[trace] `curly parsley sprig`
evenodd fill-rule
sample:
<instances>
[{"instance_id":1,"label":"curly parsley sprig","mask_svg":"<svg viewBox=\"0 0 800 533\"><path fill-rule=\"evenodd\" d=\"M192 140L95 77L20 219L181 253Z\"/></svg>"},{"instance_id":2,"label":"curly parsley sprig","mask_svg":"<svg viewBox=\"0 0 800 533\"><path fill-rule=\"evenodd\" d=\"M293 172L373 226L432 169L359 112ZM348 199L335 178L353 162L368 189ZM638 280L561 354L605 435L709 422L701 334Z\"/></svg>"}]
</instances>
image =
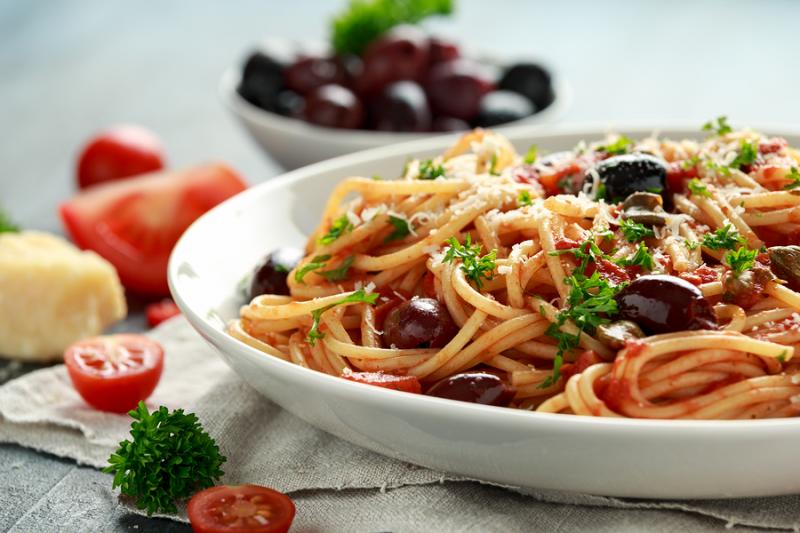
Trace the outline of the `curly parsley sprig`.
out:
<instances>
[{"instance_id":1,"label":"curly parsley sprig","mask_svg":"<svg viewBox=\"0 0 800 533\"><path fill-rule=\"evenodd\" d=\"M797 167L792 167L789 172L790 173L785 177L791 182L784 186L784 190L791 190L795 189L800 188L800 172Z\"/></svg>"},{"instance_id":2,"label":"curly parsley sprig","mask_svg":"<svg viewBox=\"0 0 800 533\"><path fill-rule=\"evenodd\" d=\"M712 233L708 233L704 234L701 243L705 247L711 250L732 250L745 244L745 240L731 224L725 224L723 227L716 230Z\"/></svg>"},{"instance_id":3,"label":"curly parsley sprig","mask_svg":"<svg viewBox=\"0 0 800 533\"><path fill-rule=\"evenodd\" d=\"M480 244L473 245L471 241L471 236L467 234L463 246L454 236L447 240L449 247L443 259L444 262L452 262L459 258L462 262L461 269L464 273L466 277L472 281L479 290L483 285L483 280L489 280L493 279L493 273L496 267L496 260L497 250L493 249L488 253L482 256L480 254L482 247Z\"/></svg>"},{"instance_id":4,"label":"curly parsley sprig","mask_svg":"<svg viewBox=\"0 0 800 533\"><path fill-rule=\"evenodd\" d=\"M623 218L620 222L620 229L623 235L628 242L633 243L638 242L646 238L653 237L655 236L653 229L627 218Z\"/></svg>"},{"instance_id":5,"label":"curly parsley sprig","mask_svg":"<svg viewBox=\"0 0 800 533\"><path fill-rule=\"evenodd\" d=\"M423 160L419 166L419 170L418 179L423 180L433 180L439 177L445 177L445 170L444 166L440 164L436 164L431 160Z\"/></svg>"},{"instance_id":6,"label":"curly parsley sprig","mask_svg":"<svg viewBox=\"0 0 800 533\"><path fill-rule=\"evenodd\" d=\"M733 131L732 127L728 124L727 120L727 116L720 116L715 119L707 122L702 126L702 131L712 132L719 136L722 136Z\"/></svg>"},{"instance_id":7,"label":"curly parsley sprig","mask_svg":"<svg viewBox=\"0 0 800 533\"><path fill-rule=\"evenodd\" d=\"M170 412L163 406L150 413L143 401L136 408L128 413L134 420L131 425L131 440L124 440L108 460L109 464L102 472L114 474L113 488L120 488L121 493L134 498L138 507L146 510L149 515L155 512L178 512L175 503L188 497L200 490L213 486L223 473L220 467L226 461L212 437L204 431L196 415L186 413L181 409Z\"/></svg>"},{"instance_id":8,"label":"curly parsley sprig","mask_svg":"<svg viewBox=\"0 0 800 533\"><path fill-rule=\"evenodd\" d=\"M346 233L352 231L354 227L345 213L333 221L330 228L326 234L319 238L319 243L325 245L330 244Z\"/></svg>"},{"instance_id":9,"label":"curly parsley sprig","mask_svg":"<svg viewBox=\"0 0 800 533\"><path fill-rule=\"evenodd\" d=\"M317 340L324 338L325 334L319 330L321 318L322 314L334 307L344 304L353 303L366 303L371 305L375 304L379 296L376 292L370 293L366 293L364 289L360 289L338 301L316 310L312 311L312 325L307 336L307 342L313 347Z\"/></svg>"},{"instance_id":10,"label":"curly parsley sprig","mask_svg":"<svg viewBox=\"0 0 800 533\"><path fill-rule=\"evenodd\" d=\"M732 270L737 277L746 271L752 269L755 264L755 260L758 253L758 250L751 250L745 247L743 247L730 251L725 254L722 261Z\"/></svg>"}]
</instances>

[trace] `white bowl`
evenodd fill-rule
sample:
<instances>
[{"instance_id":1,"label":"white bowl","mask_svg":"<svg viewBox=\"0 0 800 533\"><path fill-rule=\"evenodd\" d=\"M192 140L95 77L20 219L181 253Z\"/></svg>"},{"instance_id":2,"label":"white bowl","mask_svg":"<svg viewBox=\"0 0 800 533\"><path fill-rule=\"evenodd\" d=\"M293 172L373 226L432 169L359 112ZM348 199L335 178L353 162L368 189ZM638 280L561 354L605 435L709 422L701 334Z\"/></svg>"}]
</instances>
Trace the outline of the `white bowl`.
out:
<instances>
[{"instance_id":1,"label":"white bowl","mask_svg":"<svg viewBox=\"0 0 800 533\"><path fill-rule=\"evenodd\" d=\"M315 226L327 195L340 179L352 175L396 175L410 156L429 157L441 152L450 141L438 139L380 148L316 164L252 188L210 211L189 228L176 246L169 265L169 280L174 298L193 326L213 345L232 368L256 390L307 422L346 440L382 454L435 469L502 484L617 496L659 498L720 498L787 494L800 492L800 479L794 466L800 446L800 419L741 421L675 421L608 419L532 412L479 405L404 393L356 383L309 370L264 354L226 335L223 322L235 316L242 302L236 287L242 278L265 253L282 245L300 245ZM520 151L534 142L547 151L572 148L581 139L599 139L602 129L544 134L526 126L508 134ZM674 139L700 135L696 129L660 129L661 133ZM638 138L651 130L621 129L622 133ZM792 144L800 145L800 135L783 134Z\"/></svg>"},{"instance_id":2,"label":"white bowl","mask_svg":"<svg viewBox=\"0 0 800 533\"><path fill-rule=\"evenodd\" d=\"M288 170L327 159L371 148L420 139L441 136L441 133L414 133L335 129L322 127L297 119L287 117L261 109L244 99L237 90L241 77L241 69L237 67L228 70L222 77L219 88L221 96L226 105L244 125L253 138L276 160ZM544 124L552 122L567 109L570 98L569 86L558 76L553 74L554 101L539 113L492 129L502 131L507 127L523 124ZM497 60L481 58L485 63L498 64Z\"/></svg>"}]
</instances>

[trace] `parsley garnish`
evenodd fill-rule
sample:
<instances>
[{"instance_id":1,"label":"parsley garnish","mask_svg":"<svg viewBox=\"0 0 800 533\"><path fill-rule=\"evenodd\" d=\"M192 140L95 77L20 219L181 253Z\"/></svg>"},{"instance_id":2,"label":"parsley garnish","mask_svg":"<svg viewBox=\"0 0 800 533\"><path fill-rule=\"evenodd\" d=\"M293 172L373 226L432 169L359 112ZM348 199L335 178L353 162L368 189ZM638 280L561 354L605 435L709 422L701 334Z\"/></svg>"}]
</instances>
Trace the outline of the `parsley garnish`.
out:
<instances>
[{"instance_id":1,"label":"parsley garnish","mask_svg":"<svg viewBox=\"0 0 800 533\"><path fill-rule=\"evenodd\" d=\"M536 160L538 156L538 148L536 144L532 144L524 157L524 163L529 164L533 164Z\"/></svg>"},{"instance_id":2,"label":"parsley garnish","mask_svg":"<svg viewBox=\"0 0 800 533\"><path fill-rule=\"evenodd\" d=\"M352 231L353 226L346 214L345 214L334 220L328 232L319 239L319 243L325 245L330 244L347 232Z\"/></svg>"},{"instance_id":3,"label":"parsley garnish","mask_svg":"<svg viewBox=\"0 0 800 533\"><path fill-rule=\"evenodd\" d=\"M698 164L700 160L698 156L694 156L689 159L685 160L680 163L681 168L685 170L688 170L694 167Z\"/></svg>"},{"instance_id":4,"label":"parsley garnish","mask_svg":"<svg viewBox=\"0 0 800 533\"><path fill-rule=\"evenodd\" d=\"M478 289L482 288L483 280L491 280L496 266L496 257L497 251L495 248L485 255L480 256L482 246L479 244L472 245L471 238L468 233L463 246L454 236L447 240L449 247L443 259L444 262L452 262L456 259L461 259L461 269L468 279L472 281Z\"/></svg>"},{"instance_id":5,"label":"parsley garnish","mask_svg":"<svg viewBox=\"0 0 800 533\"><path fill-rule=\"evenodd\" d=\"M720 249L731 250L744 244L745 240L730 224L726 224L723 228L718 229L712 233L707 233L703 235L702 244L705 247L712 250L718 250Z\"/></svg>"},{"instance_id":6,"label":"parsley garnish","mask_svg":"<svg viewBox=\"0 0 800 533\"><path fill-rule=\"evenodd\" d=\"M646 270L652 270L655 266L655 262L646 245L642 242L640 242L635 254L629 258L617 260L616 263L621 266L638 266Z\"/></svg>"},{"instance_id":7,"label":"parsley garnish","mask_svg":"<svg viewBox=\"0 0 800 533\"><path fill-rule=\"evenodd\" d=\"M520 206L528 206L532 205L532 200L529 191L523 189L518 196L517 201Z\"/></svg>"},{"instance_id":8,"label":"parsley garnish","mask_svg":"<svg viewBox=\"0 0 800 533\"><path fill-rule=\"evenodd\" d=\"M344 259L342 263L336 268L318 272L319 275L330 281L340 281L346 279L350 268L354 260L354 256L351 255Z\"/></svg>"},{"instance_id":9,"label":"parsley garnish","mask_svg":"<svg viewBox=\"0 0 800 533\"><path fill-rule=\"evenodd\" d=\"M299 269L295 273L295 281L299 283L304 283L303 279L305 275L312 271L317 270L326 266L325 262L331 258L331 256L326 254L327 255L322 255L313 257L311 261Z\"/></svg>"},{"instance_id":10,"label":"parsley garnish","mask_svg":"<svg viewBox=\"0 0 800 533\"><path fill-rule=\"evenodd\" d=\"M707 169L712 170L726 176L730 175L731 171L730 167L720 164L710 159L707 159L704 164Z\"/></svg>"},{"instance_id":11,"label":"parsley garnish","mask_svg":"<svg viewBox=\"0 0 800 533\"><path fill-rule=\"evenodd\" d=\"M785 177L792 182L784 186L784 190L790 190L800 188L800 172L797 167L791 167L789 174Z\"/></svg>"},{"instance_id":12,"label":"parsley garnish","mask_svg":"<svg viewBox=\"0 0 800 533\"><path fill-rule=\"evenodd\" d=\"M686 184L691 194L704 197L711 197L711 194L707 188L708 187L697 178L693 178Z\"/></svg>"},{"instance_id":13,"label":"parsley garnish","mask_svg":"<svg viewBox=\"0 0 800 533\"><path fill-rule=\"evenodd\" d=\"M324 333L319 330L320 322L322 314L328 310L338 305L350 303L366 303L373 305L377 300L379 293L371 293L367 294L363 289L359 290L336 302L316 310L312 311L312 326L307 336L307 340L310 345L314 346L317 340L324 338Z\"/></svg>"},{"instance_id":14,"label":"parsley garnish","mask_svg":"<svg viewBox=\"0 0 800 533\"><path fill-rule=\"evenodd\" d=\"M597 151L603 151L609 154L614 155L619 155L627 153L634 143L631 139L623 135L623 136L618 137L618 139L612 143L597 148Z\"/></svg>"},{"instance_id":15,"label":"parsley garnish","mask_svg":"<svg viewBox=\"0 0 800 533\"><path fill-rule=\"evenodd\" d=\"M132 439L120 442L119 447L110 457L103 472L114 474L113 488L120 488L121 493L135 498L138 509L145 509L149 515L155 512L177 512L175 502L186 498L198 491L213 486L223 473L220 467L227 459L220 454L218 446L200 424L196 415L186 414L180 409L170 412L163 405L151 414L141 400L136 409L128 413L133 419L130 432Z\"/></svg>"},{"instance_id":16,"label":"parsley garnish","mask_svg":"<svg viewBox=\"0 0 800 533\"><path fill-rule=\"evenodd\" d=\"M787 351L783 351L781 354L776 357L776 358L779 362L784 363L786 362L788 353Z\"/></svg>"},{"instance_id":17,"label":"parsley garnish","mask_svg":"<svg viewBox=\"0 0 800 533\"><path fill-rule=\"evenodd\" d=\"M610 322L609 317L617 314L618 308L615 298L617 293L624 285L613 287L600 277L597 271L588 278L580 273L572 275L565 280L571 287L567 300L567 307L558 313L556 321L548 327L546 334L558 341L557 347L558 351L554 361L552 374L546 378L539 387L544 388L551 386L559 379L564 354L579 345L580 335L570 334L559 329L570 319L580 331L593 334L597 326Z\"/></svg>"},{"instance_id":18,"label":"parsley garnish","mask_svg":"<svg viewBox=\"0 0 800 533\"><path fill-rule=\"evenodd\" d=\"M418 179L425 180L433 180L439 177L443 177L445 174L445 170L443 165L435 165L432 160L425 160L420 163L419 168L419 172Z\"/></svg>"},{"instance_id":19,"label":"parsley garnish","mask_svg":"<svg viewBox=\"0 0 800 533\"><path fill-rule=\"evenodd\" d=\"M596 262L600 259L606 259L607 256L594 241L594 236L590 236L589 238L578 246L574 248L562 250L556 250L549 253L549 255L562 255L568 253L572 254L580 263L574 272L583 276L590 262Z\"/></svg>"},{"instance_id":20,"label":"parsley garnish","mask_svg":"<svg viewBox=\"0 0 800 533\"><path fill-rule=\"evenodd\" d=\"M754 266L756 255L757 257L758 251L756 250L750 250L745 247L741 247L736 250L733 250L726 253L723 259L725 263L732 269L737 276L750 269Z\"/></svg>"},{"instance_id":21,"label":"parsley garnish","mask_svg":"<svg viewBox=\"0 0 800 533\"><path fill-rule=\"evenodd\" d=\"M386 243L402 239L411 234L411 227L409 221L404 218L393 215L389 215L389 222L394 228L393 232L383 241Z\"/></svg>"},{"instance_id":22,"label":"parsley garnish","mask_svg":"<svg viewBox=\"0 0 800 533\"><path fill-rule=\"evenodd\" d=\"M493 154L491 159L490 162L490 166L489 171L490 175L495 175L495 176L499 175L499 173L496 168L497 162L497 155Z\"/></svg>"},{"instance_id":23,"label":"parsley garnish","mask_svg":"<svg viewBox=\"0 0 800 533\"><path fill-rule=\"evenodd\" d=\"M685 244L688 250L693 250L697 249L700 245L700 243L696 241L690 240L685 240Z\"/></svg>"},{"instance_id":24,"label":"parsley garnish","mask_svg":"<svg viewBox=\"0 0 800 533\"><path fill-rule=\"evenodd\" d=\"M19 232L20 228L10 220L6 213L0 210L0 233L9 232Z\"/></svg>"},{"instance_id":25,"label":"parsley garnish","mask_svg":"<svg viewBox=\"0 0 800 533\"><path fill-rule=\"evenodd\" d=\"M647 227L630 219L621 219L620 228L626 240L631 243L637 242L649 237L654 237L654 233L653 229Z\"/></svg>"},{"instance_id":26,"label":"parsley garnish","mask_svg":"<svg viewBox=\"0 0 800 533\"><path fill-rule=\"evenodd\" d=\"M727 116L719 116L716 120L712 120L705 123L702 127L703 131L715 132L717 135L722 136L733 131L727 121Z\"/></svg>"},{"instance_id":27,"label":"parsley garnish","mask_svg":"<svg viewBox=\"0 0 800 533\"><path fill-rule=\"evenodd\" d=\"M757 146L743 140L740 145L740 151L729 166L734 168L739 169L743 166L752 164L756 161L758 154Z\"/></svg>"},{"instance_id":28,"label":"parsley garnish","mask_svg":"<svg viewBox=\"0 0 800 533\"><path fill-rule=\"evenodd\" d=\"M334 18L332 26L332 44L337 55L351 54L356 55L361 55L370 43L393 27L403 23L414 24L431 15L446 15L451 13L453 8L452 0L407 0L403 1L389 0L351 0L347 9Z\"/></svg>"}]
</instances>

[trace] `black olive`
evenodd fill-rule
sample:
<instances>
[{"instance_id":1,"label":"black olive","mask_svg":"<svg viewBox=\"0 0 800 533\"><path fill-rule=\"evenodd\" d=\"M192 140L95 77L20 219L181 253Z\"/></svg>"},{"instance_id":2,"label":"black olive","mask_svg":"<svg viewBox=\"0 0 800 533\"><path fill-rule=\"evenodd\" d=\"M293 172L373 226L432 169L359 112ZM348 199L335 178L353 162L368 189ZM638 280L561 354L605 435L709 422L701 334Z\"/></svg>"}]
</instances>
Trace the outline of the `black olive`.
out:
<instances>
[{"instance_id":1,"label":"black olive","mask_svg":"<svg viewBox=\"0 0 800 533\"><path fill-rule=\"evenodd\" d=\"M248 58L243 69L242 78L238 90L242 97L251 103L266 110L272 110L278 93L283 87L283 72L291 58L287 51L278 48L258 50L252 53Z\"/></svg>"},{"instance_id":2,"label":"black olive","mask_svg":"<svg viewBox=\"0 0 800 533\"><path fill-rule=\"evenodd\" d=\"M457 329L444 305L434 298L415 298L402 303L391 310L384 321L383 330L383 336L384 346L405 349L426 347L439 348L447 344L457 333Z\"/></svg>"},{"instance_id":3,"label":"black olive","mask_svg":"<svg viewBox=\"0 0 800 533\"><path fill-rule=\"evenodd\" d=\"M503 90L489 92L481 100L478 114L475 120L475 125L482 127L490 127L524 118L536 112L536 109L529 99L517 93Z\"/></svg>"},{"instance_id":4,"label":"black olive","mask_svg":"<svg viewBox=\"0 0 800 533\"><path fill-rule=\"evenodd\" d=\"M515 391L500 378L493 374L486 372L469 372L451 376L436 383L426 392L427 395L467 402L504 407L508 406L514 398Z\"/></svg>"},{"instance_id":5,"label":"black olive","mask_svg":"<svg viewBox=\"0 0 800 533\"><path fill-rule=\"evenodd\" d=\"M636 192L627 197L622 205L623 218L629 219L637 223L648 225L665 225L668 221L667 216L662 206L664 201L661 196L657 194L648 192Z\"/></svg>"},{"instance_id":6,"label":"black olive","mask_svg":"<svg viewBox=\"0 0 800 533\"><path fill-rule=\"evenodd\" d=\"M636 323L649 335L689 330L708 329L717 329L717 321L711 305L698 288L681 278L667 275L648 275L640 277L619 292L616 297L619 313L616 318L620 320L628 320Z\"/></svg>"},{"instance_id":7,"label":"black olive","mask_svg":"<svg viewBox=\"0 0 800 533\"><path fill-rule=\"evenodd\" d=\"M250 285L250 299L263 294L289 295L290 293L287 283L287 274L294 269L304 256L303 250L290 247L283 247L275 250L266 256L254 269Z\"/></svg>"},{"instance_id":8,"label":"black olive","mask_svg":"<svg viewBox=\"0 0 800 533\"><path fill-rule=\"evenodd\" d=\"M419 132L429 131L431 126L431 114L424 91L415 81L400 81L389 84L375 103L372 110L373 124L375 129L383 131Z\"/></svg>"},{"instance_id":9,"label":"black olive","mask_svg":"<svg viewBox=\"0 0 800 533\"><path fill-rule=\"evenodd\" d=\"M795 291L800 291L800 246L794 245L789 246L775 246L768 249L772 270L775 275L786 282L791 289Z\"/></svg>"},{"instance_id":10,"label":"black olive","mask_svg":"<svg viewBox=\"0 0 800 533\"><path fill-rule=\"evenodd\" d=\"M282 90L276 95L273 110L278 114L294 118L299 118L302 116L305 105L305 99L294 91L288 90Z\"/></svg>"},{"instance_id":11,"label":"black olive","mask_svg":"<svg viewBox=\"0 0 800 533\"><path fill-rule=\"evenodd\" d=\"M649 192L663 195L666 187L667 167L666 162L652 155L641 153L629 154L614 156L599 162L587 171L585 181L591 185L594 181L594 174L598 176L599 181L605 188L605 196L608 201L618 202L636 192Z\"/></svg>"},{"instance_id":12,"label":"black olive","mask_svg":"<svg viewBox=\"0 0 800 533\"><path fill-rule=\"evenodd\" d=\"M499 83L499 88L504 90L513 91L526 97L535 104L536 108L540 110L550 105L554 99L554 95L550 73L546 69L539 65L534 63L523 63L513 65L508 69L502 77Z\"/></svg>"}]
</instances>

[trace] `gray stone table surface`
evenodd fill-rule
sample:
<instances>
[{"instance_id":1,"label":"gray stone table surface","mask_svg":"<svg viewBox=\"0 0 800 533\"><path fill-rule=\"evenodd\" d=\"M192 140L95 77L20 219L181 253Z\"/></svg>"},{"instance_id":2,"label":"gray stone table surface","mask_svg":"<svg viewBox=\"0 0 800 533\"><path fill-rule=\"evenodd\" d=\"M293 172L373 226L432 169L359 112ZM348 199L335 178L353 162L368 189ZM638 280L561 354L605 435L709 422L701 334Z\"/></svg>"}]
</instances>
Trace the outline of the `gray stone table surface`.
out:
<instances>
[{"instance_id":1,"label":"gray stone table surface","mask_svg":"<svg viewBox=\"0 0 800 533\"><path fill-rule=\"evenodd\" d=\"M157 132L166 144L170 165L179 166L214 159L229 161L254 184L279 174L282 169L258 148L225 111L217 95L218 78L227 67L240 61L250 47L265 35L324 40L330 16L344 4L340 1L302 0L291 2L264 0L217 2L141 0L137 2L1 0L0 5L0 179L0 204L24 227L60 232L55 207L73 193L74 158L81 143L98 129L119 122L141 123ZM609 125L682 120L699 124L719 114L728 114L735 124L773 124L800 127L800 40L797 35L800 3L793 0L625 1L496 1L460 0L455 18L435 26L476 49L511 57L537 56L556 67L572 86L572 105L560 121ZM186 526L124 514L100 487L109 481L92 470L13 446L0 445L0 531L185 531ZM131 317L118 329L143 329L142 303L133 301ZM0 383L34 368L0 362ZM577 529L565 521L562 530Z\"/></svg>"}]
</instances>

